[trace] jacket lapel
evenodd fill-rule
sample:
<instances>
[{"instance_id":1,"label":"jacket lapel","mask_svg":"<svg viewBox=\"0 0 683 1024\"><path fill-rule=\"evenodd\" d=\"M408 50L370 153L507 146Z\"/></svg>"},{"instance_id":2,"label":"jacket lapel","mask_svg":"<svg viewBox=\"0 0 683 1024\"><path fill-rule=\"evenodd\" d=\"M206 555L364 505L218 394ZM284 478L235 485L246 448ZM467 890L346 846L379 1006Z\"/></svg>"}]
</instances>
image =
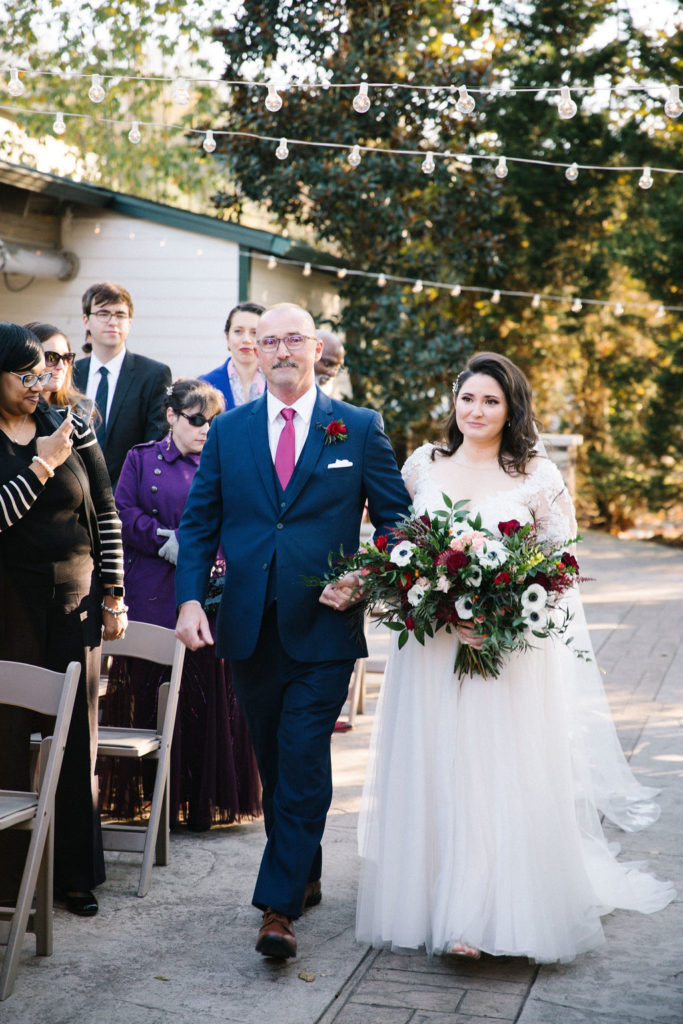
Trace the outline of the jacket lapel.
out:
<instances>
[{"instance_id":1,"label":"jacket lapel","mask_svg":"<svg viewBox=\"0 0 683 1024\"><path fill-rule=\"evenodd\" d=\"M288 505L292 504L306 484L320 457L324 446L324 429L328 424L332 411L332 403L329 397L317 388L317 399L314 407L307 438L291 479L285 491Z\"/></svg>"},{"instance_id":2,"label":"jacket lapel","mask_svg":"<svg viewBox=\"0 0 683 1024\"><path fill-rule=\"evenodd\" d=\"M126 397L134 378L134 355L126 351L117 382L109 415L107 419L106 430L105 445L110 435L111 429L125 403Z\"/></svg>"},{"instance_id":3,"label":"jacket lapel","mask_svg":"<svg viewBox=\"0 0 683 1024\"><path fill-rule=\"evenodd\" d=\"M85 393L88 381L91 358L89 356L76 361L74 365L73 380L76 387Z\"/></svg>"},{"instance_id":4,"label":"jacket lapel","mask_svg":"<svg viewBox=\"0 0 683 1024\"><path fill-rule=\"evenodd\" d=\"M277 492L277 482L269 445L267 418L267 400L265 395L250 404L250 415L248 419L248 430L253 459L262 482L264 489L272 503L274 508L278 509Z\"/></svg>"}]
</instances>

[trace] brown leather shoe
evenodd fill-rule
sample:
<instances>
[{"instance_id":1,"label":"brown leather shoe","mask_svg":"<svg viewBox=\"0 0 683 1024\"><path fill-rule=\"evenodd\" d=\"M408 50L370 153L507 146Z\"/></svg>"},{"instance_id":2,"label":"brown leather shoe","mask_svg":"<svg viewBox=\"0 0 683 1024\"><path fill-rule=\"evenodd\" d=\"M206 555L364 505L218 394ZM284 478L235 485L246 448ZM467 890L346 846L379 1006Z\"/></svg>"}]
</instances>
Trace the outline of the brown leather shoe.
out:
<instances>
[{"instance_id":1,"label":"brown leather shoe","mask_svg":"<svg viewBox=\"0 0 683 1024\"><path fill-rule=\"evenodd\" d=\"M304 898L302 906L302 911L317 905L321 902L322 897L321 886L321 879L306 883Z\"/></svg>"},{"instance_id":2,"label":"brown leather shoe","mask_svg":"<svg viewBox=\"0 0 683 1024\"><path fill-rule=\"evenodd\" d=\"M282 959L296 956L297 950L297 945L291 918L284 915L271 908L267 908L264 913L263 922L259 931L256 950L265 956Z\"/></svg>"}]
</instances>

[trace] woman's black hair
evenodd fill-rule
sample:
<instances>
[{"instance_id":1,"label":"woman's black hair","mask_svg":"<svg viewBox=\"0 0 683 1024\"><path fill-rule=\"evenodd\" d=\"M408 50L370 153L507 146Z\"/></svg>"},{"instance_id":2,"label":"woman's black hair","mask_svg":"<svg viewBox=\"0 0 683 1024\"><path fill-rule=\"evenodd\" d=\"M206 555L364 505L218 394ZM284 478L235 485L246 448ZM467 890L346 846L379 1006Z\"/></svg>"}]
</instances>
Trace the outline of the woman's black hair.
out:
<instances>
[{"instance_id":1,"label":"woman's black hair","mask_svg":"<svg viewBox=\"0 0 683 1024\"><path fill-rule=\"evenodd\" d=\"M189 408L193 408L206 417L212 417L223 411L225 407L225 400L223 394L206 381L188 378L180 378L166 389L163 406L164 412L169 408L177 415Z\"/></svg>"},{"instance_id":2,"label":"woman's black hair","mask_svg":"<svg viewBox=\"0 0 683 1024\"><path fill-rule=\"evenodd\" d=\"M0 372L15 371L28 371L43 359L43 350L37 337L33 332L13 322L0 321Z\"/></svg>"},{"instance_id":3,"label":"woman's black hair","mask_svg":"<svg viewBox=\"0 0 683 1024\"><path fill-rule=\"evenodd\" d=\"M231 309L225 324L224 331L226 334L229 332L231 323L234 316L237 312L245 312L252 313L259 316L265 311L265 306L251 302L242 302Z\"/></svg>"},{"instance_id":4,"label":"woman's black hair","mask_svg":"<svg viewBox=\"0 0 683 1024\"><path fill-rule=\"evenodd\" d=\"M482 352L472 356L453 384L453 394L455 399L468 379L476 374L485 374L496 380L504 395L507 406L507 419L504 425L498 459L500 465L506 473L523 474L530 459L535 455L538 436L533 408L532 389L524 373L507 357L493 352ZM437 453L445 457L452 456L462 443L463 436L457 424L455 406L445 425L445 438L441 445L434 446L432 460Z\"/></svg>"}]
</instances>

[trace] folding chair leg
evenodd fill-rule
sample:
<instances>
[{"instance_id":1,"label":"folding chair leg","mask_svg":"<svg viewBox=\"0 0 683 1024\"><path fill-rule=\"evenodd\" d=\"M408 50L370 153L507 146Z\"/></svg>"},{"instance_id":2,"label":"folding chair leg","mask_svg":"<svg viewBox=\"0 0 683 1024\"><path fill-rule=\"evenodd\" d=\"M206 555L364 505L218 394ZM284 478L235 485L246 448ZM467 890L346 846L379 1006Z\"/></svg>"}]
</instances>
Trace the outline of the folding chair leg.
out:
<instances>
[{"instance_id":1,"label":"folding chair leg","mask_svg":"<svg viewBox=\"0 0 683 1024\"><path fill-rule=\"evenodd\" d=\"M157 764L157 775L146 835L138 894L139 898L147 895L151 881L152 867L154 863L164 866L168 864L169 858L169 833L170 823L169 810L170 788L170 763L167 757L165 777L163 780L159 777L161 765Z\"/></svg>"},{"instance_id":2,"label":"folding chair leg","mask_svg":"<svg viewBox=\"0 0 683 1024\"><path fill-rule=\"evenodd\" d=\"M34 929L36 940L36 955L51 956L53 952L53 860L54 826L51 822L38 876L36 895L36 905L34 921Z\"/></svg>"},{"instance_id":3,"label":"folding chair leg","mask_svg":"<svg viewBox=\"0 0 683 1024\"><path fill-rule=\"evenodd\" d=\"M36 888L40 863L35 861L31 870L24 872L9 932L6 950L0 971L0 1002L12 994L17 974L24 936L26 932L32 898ZM43 821L37 825L32 833L26 862L34 861L36 845L41 850L46 845L48 824Z\"/></svg>"}]
</instances>

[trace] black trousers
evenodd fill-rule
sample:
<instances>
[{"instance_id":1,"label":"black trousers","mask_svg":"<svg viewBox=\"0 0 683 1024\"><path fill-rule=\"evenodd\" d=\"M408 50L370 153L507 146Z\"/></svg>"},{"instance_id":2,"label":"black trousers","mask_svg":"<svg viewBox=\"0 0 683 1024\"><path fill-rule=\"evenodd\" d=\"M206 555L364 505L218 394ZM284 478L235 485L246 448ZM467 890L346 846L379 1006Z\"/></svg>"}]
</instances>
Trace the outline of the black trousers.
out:
<instances>
[{"instance_id":1,"label":"black trousers","mask_svg":"<svg viewBox=\"0 0 683 1024\"><path fill-rule=\"evenodd\" d=\"M335 723L346 698L354 659L300 662L288 655L278 634L276 602L265 611L256 650L249 659L231 662L234 689L240 708L246 719L257 760L263 788L262 801L267 839L253 898L253 904L262 909L269 906L291 917L300 916L306 883L320 878L322 865L321 840L332 795L330 742Z\"/></svg>"},{"instance_id":2,"label":"black trousers","mask_svg":"<svg viewBox=\"0 0 683 1024\"><path fill-rule=\"evenodd\" d=\"M71 660L81 662L81 673L56 796L55 811L55 887L57 891L88 891L104 881L105 874L96 779L94 772L97 747L97 714L101 639L100 588L91 575L59 584L0 571L0 658L37 665L57 671L64 671ZM32 714L0 706L0 788L31 789L29 739L31 731L38 729L46 736L50 731L50 721L38 720ZM0 893L12 892L21 875L26 837L19 834L0 833Z\"/></svg>"}]
</instances>

